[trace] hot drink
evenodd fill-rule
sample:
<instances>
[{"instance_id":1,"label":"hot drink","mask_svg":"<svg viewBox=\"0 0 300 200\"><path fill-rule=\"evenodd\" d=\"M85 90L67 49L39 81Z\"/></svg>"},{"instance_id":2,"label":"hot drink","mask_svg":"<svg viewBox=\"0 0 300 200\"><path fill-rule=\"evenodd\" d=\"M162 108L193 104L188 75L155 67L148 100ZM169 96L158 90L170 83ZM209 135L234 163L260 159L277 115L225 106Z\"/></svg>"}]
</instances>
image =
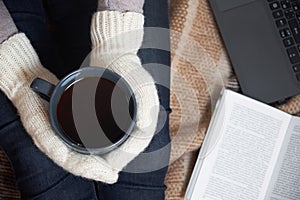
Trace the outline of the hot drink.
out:
<instances>
[{"instance_id":1,"label":"hot drink","mask_svg":"<svg viewBox=\"0 0 300 200\"><path fill-rule=\"evenodd\" d=\"M105 68L97 67L84 67L67 75L56 85L54 85L45 80L38 78L34 79L30 86L36 93L49 102L49 114L51 125L57 136L61 138L64 143L73 150L85 154L96 154L98 155L107 153L113 150L126 141L132 132L136 123L137 111L137 106L135 96L130 86L127 81L116 73Z\"/></svg>"},{"instance_id":2,"label":"hot drink","mask_svg":"<svg viewBox=\"0 0 300 200\"><path fill-rule=\"evenodd\" d=\"M91 77L87 77L76 81L63 92L58 102L57 109L57 119L62 132L73 142L80 146L88 148L100 148L108 146L115 143L123 137L132 123L133 109L133 103L130 94L126 93L123 89L113 82L104 78Z\"/></svg>"}]
</instances>

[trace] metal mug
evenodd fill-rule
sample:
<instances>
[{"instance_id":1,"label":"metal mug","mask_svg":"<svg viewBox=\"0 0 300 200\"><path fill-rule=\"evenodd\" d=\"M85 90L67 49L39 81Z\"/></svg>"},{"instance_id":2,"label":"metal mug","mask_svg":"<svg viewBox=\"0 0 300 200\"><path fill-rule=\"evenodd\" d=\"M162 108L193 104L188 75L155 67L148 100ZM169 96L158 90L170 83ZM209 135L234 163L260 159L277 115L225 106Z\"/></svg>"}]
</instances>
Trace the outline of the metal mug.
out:
<instances>
[{"instance_id":1,"label":"metal mug","mask_svg":"<svg viewBox=\"0 0 300 200\"><path fill-rule=\"evenodd\" d=\"M76 151L85 154L103 154L113 150L123 143L128 138L134 127L136 120L136 114L137 110L136 101L134 94L131 88L127 82L120 76L116 73L110 70L104 68L96 67L84 67L65 76L56 86L42 79L38 78L32 81L31 87L33 91L40 95L45 100L49 101L49 112L51 124L55 132L62 140L66 144L71 148ZM58 119L58 106L60 102L62 97L65 93L71 86L74 88L77 82L89 78L98 78L102 80L106 79L106 80L110 81L119 87L124 93L124 97L128 103L129 108L130 112L131 121L127 123L128 127L123 128L124 134L119 137L113 141L109 140L110 142L95 147L91 147L84 145L84 142L80 143L73 140L68 136L72 133L67 133L63 128ZM107 138L103 138L103 134L96 137L99 141L99 145L101 143L100 139L107 140L112 133L104 133ZM87 136L83 135L86 133L81 133L77 135L79 135L80 139ZM89 140L93 140L92 136ZM86 88L87 91L91 88Z\"/></svg>"}]
</instances>

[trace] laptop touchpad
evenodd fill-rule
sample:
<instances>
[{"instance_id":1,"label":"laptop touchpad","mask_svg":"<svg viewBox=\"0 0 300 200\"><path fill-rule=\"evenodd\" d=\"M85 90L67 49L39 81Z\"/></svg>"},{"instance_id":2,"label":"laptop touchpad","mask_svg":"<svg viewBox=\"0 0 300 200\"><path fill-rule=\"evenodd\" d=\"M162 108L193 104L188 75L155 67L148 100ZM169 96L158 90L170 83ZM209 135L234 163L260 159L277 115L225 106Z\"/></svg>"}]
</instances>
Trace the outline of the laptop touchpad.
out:
<instances>
[{"instance_id":1,"label":"laptop touchpad","mask_svg":"<svg viewBox=\"0 0 300 200\"><path fill-rule=\"evenodd\" d=\"M219 10L222 11L224 11L237 7L248 4L257 0L216 0L217 5Z\"/></svg>"}]
</instances>

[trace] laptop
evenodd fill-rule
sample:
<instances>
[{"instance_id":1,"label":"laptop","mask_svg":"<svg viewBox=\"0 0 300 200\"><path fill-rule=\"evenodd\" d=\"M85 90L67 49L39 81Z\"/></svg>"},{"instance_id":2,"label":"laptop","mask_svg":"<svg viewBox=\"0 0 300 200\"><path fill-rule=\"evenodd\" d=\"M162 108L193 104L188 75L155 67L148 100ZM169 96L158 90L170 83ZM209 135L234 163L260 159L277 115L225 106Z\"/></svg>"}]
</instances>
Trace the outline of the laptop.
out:
<instances>
[{"instance_id":1,"label":"laptop","mask_svg":"<svg viewBox=\"0 0 300 200\"><path fill-rule=\"evenodd\" d=\"M290 97L300 93L300 23L300 0L209 0L212 9L221 34L231 61L235 72L241 87L242 93L253 98L266 103L282 102Z\"/></svg>"}]
</instances>

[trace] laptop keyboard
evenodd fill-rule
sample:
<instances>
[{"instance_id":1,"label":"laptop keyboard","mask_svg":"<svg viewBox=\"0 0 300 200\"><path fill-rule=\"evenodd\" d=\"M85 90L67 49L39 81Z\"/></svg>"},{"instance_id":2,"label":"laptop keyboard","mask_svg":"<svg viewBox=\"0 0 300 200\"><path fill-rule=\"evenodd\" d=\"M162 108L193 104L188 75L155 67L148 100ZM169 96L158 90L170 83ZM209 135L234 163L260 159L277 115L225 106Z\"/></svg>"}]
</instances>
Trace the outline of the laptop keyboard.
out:
<instances>
[{"instance_id":1,"label":"laptop keyboard","mask_svg":"<svg viewBox=\"0 0 300 200\"><path fill-rule=\"evenodd\" d=\"M282 39L283 44L285 47L290 61L293 67L294 72L298 74L296 76L298 81L300 81L300 37L300 0L281 0L283 1L275 0L267 0L277 27L279 31L279 34Z\"/></svg>"}]
</instances>

